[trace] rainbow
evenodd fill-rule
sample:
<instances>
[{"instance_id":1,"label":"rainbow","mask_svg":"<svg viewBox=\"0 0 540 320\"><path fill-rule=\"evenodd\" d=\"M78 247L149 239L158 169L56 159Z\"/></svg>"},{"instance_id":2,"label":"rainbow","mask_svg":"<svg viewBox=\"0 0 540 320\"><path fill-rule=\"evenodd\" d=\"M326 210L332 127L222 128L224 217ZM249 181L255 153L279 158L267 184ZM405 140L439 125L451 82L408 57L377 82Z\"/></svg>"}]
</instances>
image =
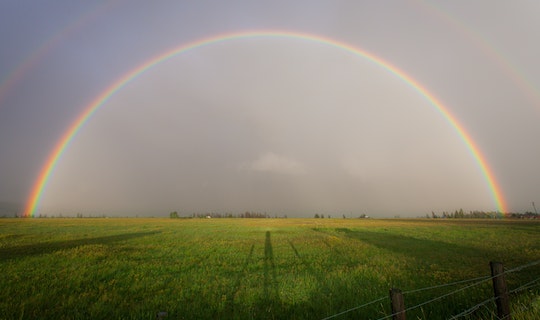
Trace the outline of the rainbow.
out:
<instances>
[{"instance_id":1,"label":"rainbow","mask_svg":"<svg viewBox=\"0 0 540 320\"><path fill-rule=\"evenodd\" d=\"M65 132L48 157L33 186L25 207L24 216L34 216L48 181L58 161L67 147L81 128L99 108L103 106L113 95L137 77L153 67L173 57L191 50L202 47L233 40L260 38L285 38L316 42L349 52L353 54L364 58L380 66L402 80L428 100L457 132L476 161L489 187L498 211L503 213L507 212L505 202L500 187L497 183L494 175L487 162L471 137L444 105L422 85L399 69L380 58L370 53L346 43L316 35L296 32L282 31L251 31L223 34L205 38L181 45L156 56L125 74L112 84L91 102Z\"/></svg>"}]
</instances>

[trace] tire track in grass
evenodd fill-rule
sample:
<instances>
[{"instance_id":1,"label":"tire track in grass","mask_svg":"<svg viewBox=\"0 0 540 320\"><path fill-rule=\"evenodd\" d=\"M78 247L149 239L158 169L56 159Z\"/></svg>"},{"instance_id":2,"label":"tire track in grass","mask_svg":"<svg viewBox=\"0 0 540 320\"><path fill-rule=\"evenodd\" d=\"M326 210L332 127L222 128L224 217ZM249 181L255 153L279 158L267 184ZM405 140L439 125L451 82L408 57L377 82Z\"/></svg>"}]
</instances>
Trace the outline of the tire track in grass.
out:
<instances>
[{"instance_id":1,"label":"tire track in grass","mask_svg":"<svg viewBox=\"0 0 540 320\"><path fill-rule=\"evenodd\" d=\"M233 317L235 309L234 299L240 288L242 280L246 277L247 273L247 269L248 265L252 262L255 244L251 244L250 250L241 270L237 273L236 278L233 285L230 289L226 294L226 303L223 314L225 316Z\"/></svg>"},{"instance_id":2,"label":"tire track in grass","mask_svg":"<svg viewBox=\"0 0 540 320\"><path fill-rule=\"evenodd\" d=\"M332 307L331 299L336 290L333 283L330 283L326 273L316 268L305 258L301 255L292 241L288 239L288 242L295 255L305 267L309 275L314 277L317 282L317 286L310 296L310 299L303 305L297 306L299 310L314 312L318 313L322 315L324 314L328 315Z\"/></svg>"},{"instance_id":3,"label":"tire track in grass","mask_svg":"<svg viewBox=\"0 0 540 320\"><path fill-rule=\"evenodd\" d=\"M319 285L312 294L312 308L317 308L319 316L330 316L364 302L372 300L376 296L383 296L387 294L387 288L384 282L365 266L365 262L346 250L342 250L338 247L344 244L341 237L336 238L336 234L327 231L323 229L312 229L317 234L317 238L323 245L321 249L326 247L329 252L327 260L329 262L323 269L317 268L317 264L311 263L299 253L293 242L289 240L289 244L296 256L306 268L311 275L318 281ZM384 306L380 304L369 304L365 306L362 306L362 310L351 310L355 316L364 315L376 315ZM331 243L331 239L340 239L339 244Z\"/></svg>"},{"instance_id":4,"label":"tire track in grass","mask_svg":"<svg viewBox=\"0 0 540 320\"><path fill-rule=\"evenodd\" d=\"M335 264L347 268L347 269L356 267L360 264L365 264L365 262L358 258L354 259L352 255L346 253L338 248L338 245L330 243L329 239L339 239L339 240L343 246L342 240L346 239L342 236L336 237L336 233L331 233L324 229L317 229L313 228L312 230L318 233L320 240L330 251Z\"/></svg>"},{"instance_id":5,"label":"tire track in grass","mask_svg":"<svg viewBox=\"0 0 540 320\"><path fill-rule=\"evenodd\" d=\"M320 271L318 271L300 255L297 249L291 240L287 240L289 244L296 256L301 262L305 267L308 270L309 274L313 275L320 283L323 283L325 279Z\"/></svg>"}]
</instances>

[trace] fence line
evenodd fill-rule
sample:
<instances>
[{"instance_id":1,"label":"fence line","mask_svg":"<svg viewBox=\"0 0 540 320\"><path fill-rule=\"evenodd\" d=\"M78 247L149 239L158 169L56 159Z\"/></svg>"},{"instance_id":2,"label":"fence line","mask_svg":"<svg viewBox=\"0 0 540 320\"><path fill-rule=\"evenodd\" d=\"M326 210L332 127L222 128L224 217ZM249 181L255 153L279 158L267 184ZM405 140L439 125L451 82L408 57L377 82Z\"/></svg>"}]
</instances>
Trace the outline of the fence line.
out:
<instances>
[{"instance_id":1,"label":"fence line","mask_svg":"<svg viewBox=\"0 0 540 320\"><path fill-rule=\"evenodd\" d=\"M540 285L540 283L531 286L532 283L540 281L540 278L535 279L515 289L510 291L509 293L515 293Z\"/></svg>"},{"instance_id":2,"label":"fence line","mask_svg":"<svg viewBox=\"0 0 540 320\"><path fill-rule=\"evenodd\" d=\"M423 302L412 307L410 307L400 311L378 319L376 320L384 320L390 318L407 311L415 309L441 299L447 297L475 286L479 285L500 275L496 275L492 276L486 276L462 280L450 283L406 291L402 294L408 294L440 288L475 281L477 282ZM458 314L451 317L450 320L456 319L471 314L483 306L487 308L486 304L497 300L499 298L493 297L479 303L468 309ZM324 318L321 320L326 320L331 319L381 301L388 299L388 297L383 297L369 302L349 309L333 315ZM537 278L509 292L510 293L516 293L528 289L533 288L540 285L540 278ZM540 264L540 259L511 269L506 270L501 274L507 274L525 269ZM498 317L492 310L488 309L497 319Z\"/></svg>"},{"instance_id":3,"label":"fence line","mask_svg":"<svg viewBox=\"0 0 540 320\"><path fill-rule=\"evenodd\" d=\"M540 278L538 278L534 280L515 289L509 292L511 293L515 293L528 289L538 286L540 283L539 283L535 285L529 285L540 280ZM531 307L532 306L527 307L523 305L521 305L517 307L519 307L519 311L529 310Z\"/></svg>"},{"instance_id":4,"label":"fence line","mask_svg":"<svg viewBox=\"0 0 540 320\"><path fill-rule=\"evenodd\" d=\"M489 276L483 276L481 277L480 277L469 279L458 281L451 283L439 285L423 288L406 291L403 292L403 294L407 294L419 292L444 287L460 284L474 281L479 280L487 280L492 278Z\"/></svg>"},{"instance_id":5,"label":"fence line","mask_svg":"<svg viewBox=\"0 0 540 320\"><path fill-rule=\"evenodd\" d=\"M456 293L464 290L478 285L481 284L486 281L486 280L482 280L472 284L459 289L455 290L451 292L429 300L421 303L415 306L407 308L406 309L387 316L377 319L378 320L382 320L387 319L403 312L409 311L433 302L452 295ZM486 279L488 280L492 278L493 277L489 277Z\"/></svg>"},{"instance_id":6,"label":"fence line","mask_svg":"<svg viewBox=\"0 0 540 320\"><path fill-rule=\"evenodd\" d=\"M456 315L452 316L449 320L451 320L458 319L458 318L466 316L473 313L473 312L477 310L481 307L488 303L493 302L497 299L494 297L493 297L479 303L472 307Z\"/></svg>"},{"instance_id":7,"label":"fence line","mask_svg":"<svg viewBox=\"0 0 540 320\"><path fill-rule=\"evenodd\" d=\"M500 318L493 310L488 308L486 304L483 305L483 306L494 318L499 320L503 320L508 317ZM494 300L497 300L497 298L494 298ZM510 315L507 316L509 317Z\"/></svg>"},{"instance_id":8,"label":"fence line","mask_svg":"<svg viewBox=\"0 0 540 320\"><path fill-rule=\"evenodd\" d=\"M478 280L489 280L493 278L489 276L476 277L478 278L467 279L445 284L427 287L403 292L403 294L408 294L440 288L445 287L451 286L459 284L466 283ZM334 318L339 316L359 309L378 302L388 299L388 297L383 297L369 302L349 309L341 312L322 319L322 320L326 320ZM458 290L448 294L450 295L456 292L462 290ZM475 285L471 285L471 286L463 288L463 290ZM416 308L412 307L407 310ZM427 303L432 302L431 300ZM480 281L479 283L484 282Z\"/></svg>"},{"instance_id":9,"label":"fence line","mask_svg":"<svg viewBox=\"0 0 540 320\"><path fill-rule=\"evenodd\" d=\"M540 260L538 260L521 266L516 267L512 269L506 270L505 273L509 273L517 271L520 271L526 268L540 264Z\"/></svg>"}]
</instances>

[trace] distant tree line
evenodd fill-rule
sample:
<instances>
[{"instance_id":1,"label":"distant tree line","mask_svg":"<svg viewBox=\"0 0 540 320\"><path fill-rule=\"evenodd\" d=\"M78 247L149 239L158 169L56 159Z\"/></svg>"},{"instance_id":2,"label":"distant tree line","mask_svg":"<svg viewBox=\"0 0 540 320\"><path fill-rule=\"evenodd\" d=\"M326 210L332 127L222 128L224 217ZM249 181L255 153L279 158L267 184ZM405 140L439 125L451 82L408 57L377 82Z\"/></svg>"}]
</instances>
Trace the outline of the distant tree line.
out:
<instances>
[{"instance_id":1,"label":"distant tree line","mask_svg":"<svg viewBox=\"0 0 540 320\"><path fill-rule=\"evenodd\" d=\"M418 218L439 219L496 219L500 218L521 219L540 219L540 214L528 211L524 213L508 213L504 214L494 211L478 211L478 210L466 212L462 209L452 211L444 211L440 213L431 212L431 214L427 214L423 217L421 216ZM172 219L210 218L266 218L289 218L286 214L279 215L275 214L272 215L265 212L247 211L240 213L216 213L218 212L194 213L184 216L180 215L177 211L169 212L169 217ZM84 215L81 213L76 213L75 216L71 215L65 215L59 213L55 215L39 214L34 217L39 218L109 218L110 216L103 214L92 214ZM25 218L20 214L17 213L9 214L2 213L0 218ZM313 217L317 219L332 218L330 214L325 215L317 213ZM370 218L365 214L361 214L355 218L362 219ZM347 219L346 215L342 214L343 219ZM133 218L133 216L125 216L125 218ZM135 218L140 217L137 214ZM113 216L119 218L122 216Z\"/></svg>"},{"instance_id":2,"label":"distant tree line","mask_svg":"<svg viewBox=\"0 0 540 320\"><path fill-rule=\"evenodd\" d=\"M59 214L50 214L52 215L44 214L38 214L32 217L37 218L50 218L54 219L63 218L93 218L91 219L100 218L108 218L110 217L105 214L101 214L95 215L90 214L86 216L80 213L78 213L74 216L75 215L65 215L61 213L57 213ZM13 215L0 215L0 218L28 218L28 217L18 213L14 213ZM126 219L130 216L125 216Z\"/></svg>"},{"instance_id":3,"label":"distant tree line","mask_svg":"<svg viewBox=\"0 0 540 320\"><path fill-rule=\"evenodd\" d=\"M540 215L537 213L530 212L526 212L522 214L520 213L512 213L508 216L511 218L524 219L540 219Z\"/></svg>"},{"instance_id":4,"label":"distant tree line","mask_svg":"<svg viewBox=\"0 0 540 320\"><path fill-rule=\"evenodd\" d=\"M215 212L203 213L193 213L188 216L183 217L179 215L177 211L174 211L169 214L169 217L173 219L178 218L237 218L266 218L264 219L273 218L287 218L287 215L283 215L279 216L276 214L273 216L265 212L264 213L252 211L246 211L243 213L219 213Z\"/></svg>"},{"instance_id":5,"label":"distant tree line","mask_svg":"<svg viewBox=\"0 0 540 320\"><path fill-rule=\"evenodd\" d=\"M467 213L462 210L464 209L460 209L453 212L449 212L443 211L440 215L432 211L430 215L426 213L426 218L431 218L435 219L439 218L446 219L495 219L505 217L505 218L522 219L539 219L540 217L537 213L530 212L520 213L509 213L504 215L499 212L491 211L486 212L484 211L470 211Z\"/></svg>"}]
</instances>

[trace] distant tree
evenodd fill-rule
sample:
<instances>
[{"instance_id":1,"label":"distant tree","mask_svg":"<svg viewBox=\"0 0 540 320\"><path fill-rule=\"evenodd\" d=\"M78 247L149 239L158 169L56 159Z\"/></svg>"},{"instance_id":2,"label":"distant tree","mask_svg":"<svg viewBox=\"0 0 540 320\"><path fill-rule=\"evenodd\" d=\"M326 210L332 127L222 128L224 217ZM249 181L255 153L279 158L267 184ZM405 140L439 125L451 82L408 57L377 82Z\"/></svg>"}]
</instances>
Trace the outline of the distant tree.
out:
<instances>
[{"instance_id":1,"label":"distant tree","mask_svg":"<svg viewBox=\"0 0 540 320\"><path fill-rule=\"evenodd\" d=\"M346 219L346 217L344 213L343 215L343 219Z\"/></svg>"},{"instance_id":2,"label":"distant tree","mask_svg":"<svg viewBox=\"0 0 540 320\"><path fill-rule=\"evenodd\" d=\"M324 218L324 214L321 214L321 218Z\"/></svg>"},{"instance_id":3,"label":"distant tree","mask_svg":"<svg viewBox=\"0 0 540 320\"><path fill-rule=\"evenodd\" d=\"M319 214L317 212L314 216L314 218L320 218Z\"/></svg>"},{"instance_id":4,"label":"distant tree","mask_svg":"<svg viewBox=\"0 0 540 320\"><path fill-rule=\"evenodd\" d=\"M170 213L170 218L179 218L179 216L177 212L178 211L175 211Z\"/></svg>"}]
</instances>

